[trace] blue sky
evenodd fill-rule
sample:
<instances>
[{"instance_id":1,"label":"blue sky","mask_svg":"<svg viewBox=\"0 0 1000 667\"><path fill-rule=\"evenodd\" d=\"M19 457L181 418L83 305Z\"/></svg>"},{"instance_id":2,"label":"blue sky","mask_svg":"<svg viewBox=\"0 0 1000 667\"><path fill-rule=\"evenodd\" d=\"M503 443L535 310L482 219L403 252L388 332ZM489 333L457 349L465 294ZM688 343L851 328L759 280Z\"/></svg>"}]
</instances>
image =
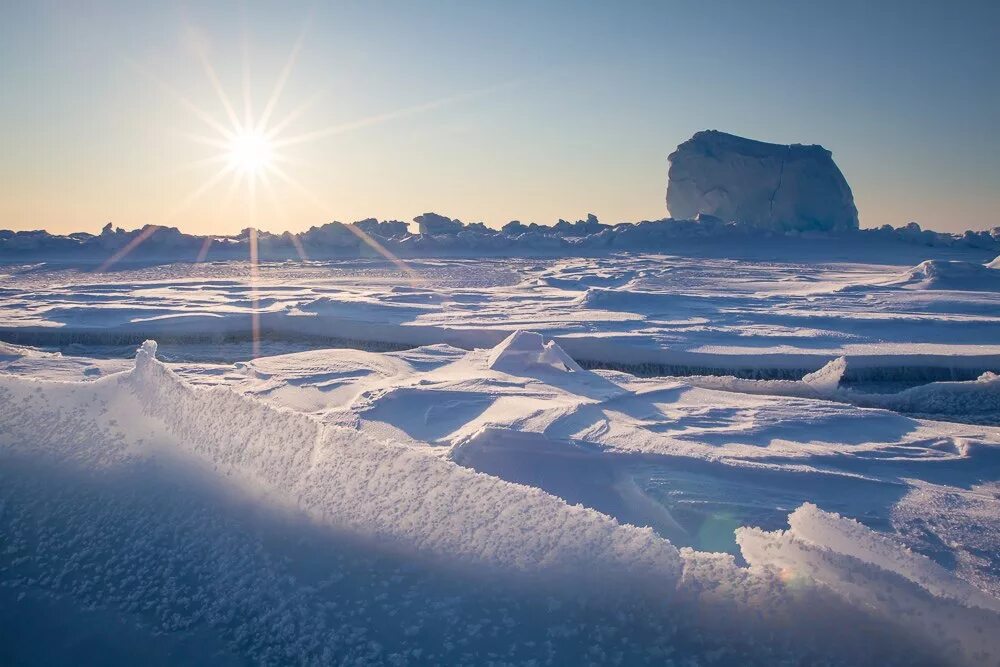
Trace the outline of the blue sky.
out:
<instances>
[{"instance_id":1,"label":"blue sky","mask_svg":"<svg viewBox=\"0 0 1000 667\"><path fill-rule=\"evenodd\" d=\"M1000 112L1000 2L805 2L542 2L172 3L7 3L0 12L0 228L94 231L109 220L125 228L159 222L194 232L228 233L251 224L273 230L370 217L408 219L427 210L498 226L511 219L542 222L594 213L607 222L665 217L666 154L695 131L711 127L766 141L819 143L829 148L854 189L863 226L918 222L939 230L985 229L1000 224L1000 146L995 134ZM228 148L192 136L228 141L190 109L197 107L228 128L227 114L199 57L202 53L242 119L245 77L255 119L261 115L295 43L302 45L272 114L272 124L309 101L279 136L305 138L280 150L283 178L259 176L253 189L239 173L216 179Z\"/></svg>"}]
</instances>

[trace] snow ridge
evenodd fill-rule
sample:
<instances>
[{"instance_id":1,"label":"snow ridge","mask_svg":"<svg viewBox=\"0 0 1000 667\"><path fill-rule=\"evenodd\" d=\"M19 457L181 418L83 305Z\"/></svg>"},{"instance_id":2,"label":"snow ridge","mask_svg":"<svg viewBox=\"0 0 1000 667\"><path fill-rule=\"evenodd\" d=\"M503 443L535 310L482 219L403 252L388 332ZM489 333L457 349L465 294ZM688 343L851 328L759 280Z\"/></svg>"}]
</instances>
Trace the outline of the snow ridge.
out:
<instances>
[{"instance_id":1,"label":"snow ridge","mask_svg":"<svg viewBox=\"0 0 1000 667\"><path fill-rule=\"evenodd\" d=\"M623 525L599 512L568 504L540 490L481 474L414 448L378 441L354 430L325 424L307 415L269 405L222 387L202 388L189 385L156 358L157 345L149 340L139 348L133 370L87 383L44 382L0 375L0 455L14 449L35 458L45 453L63 462L114 469L121 462L162 453L203 466L214 478L263 497L273 505L305 512L318 523L398 547L398 551L495 572L511 572L547 583L565 581L588 593L603 591L672 601L710 620L737 632L758 623L779 622L782 636L811 630L810 643L842 612L855 623L878 621L937 646L956 664L994 664L1000 656L1000 604L939 567L856 522L805 504L791 515L787 532L739 528L736 539L750 570L737 566L732 557L677 549L649 529ZM551 348L522 333L500 349L544 354ZM810 609L828 624L805 629L797 616ZM282 611L280 633L291 642L301 633ZM171 552L156 558L182 559L191 555ZM715 603L731 610L733 615L716 614ZM839 626L847 637L857 631L848 624ZM833 599L842 601L837 610L824 607ZM317 638L323 628L307 628ZM139 604L146 592L128 603Z\"/></svg>"},{"instance_id":2,"label":"snow ridge","mask_svg":"<svg viewBox=\"0 0 1000 667\"><path fill-rule=\"evenodd\" d=\"M324 522L441 557L521 571L560 573L588 577L600 571L627 579L638 577L665 592L674 587L680 567L677 549L647 528L619 525L614 519L580 506L572 506L535 488L512 484L394 444L376 442L354 430L322 424L306 415L272 407L223 388L202 389L188 386L154 358L155 344L145 343L137 355L136 366L127 381L142 403L147 414L163 422L176 439L208 462L282 497Z\"/></svg>"},{"instance_id":3,"label":"snow ridge","mask_svg":"<svg viewBox=\"0 0 1000 667\"><path fill-rule=\"evenodd\" d=\"M945 647L951 662L971 665L996 663L1000 656L996 635L1000 630L1000 602L965 584L924 558L916 555L856 522L821 510L808 502L789 516L790 530L769 532L754 528L738 528L735 534L742 553L751 567L774 571L789 584L806 580L816 582L855 604L903 626L916 636L933 637Z\"/></svg>"},{"instance_id":4,"label":"snow ridge","mask_svg":"<svg viewBox=\"0 0 1000 667\"><path fill-rule=\"evenodd\" d=\"M488 368L512 374L522 373L534 369L551 369L567 372L583 372L582 368L553 341L544 342L544 337L540 333L517 330L492 349L487 361Z\"/></svg>"}]
</instances>

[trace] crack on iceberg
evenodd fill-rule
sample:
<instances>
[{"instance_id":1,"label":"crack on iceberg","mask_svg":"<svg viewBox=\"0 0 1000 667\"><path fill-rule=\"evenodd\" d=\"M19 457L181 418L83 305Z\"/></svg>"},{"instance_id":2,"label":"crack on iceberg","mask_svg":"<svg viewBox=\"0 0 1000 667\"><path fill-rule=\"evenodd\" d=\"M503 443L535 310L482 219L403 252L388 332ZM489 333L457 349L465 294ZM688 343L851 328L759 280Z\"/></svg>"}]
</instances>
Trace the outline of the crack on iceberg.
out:
<instances>
[{"instance_id":1,"label":"crack on iceberg","mask_svg":"<svg viewBox=\"0 0 1000 667\"><path fill-rule=\"evenodd\" d=\"M784 168L791 149L790 146L786 146L785 151L780 163L777 183L775 188L771 195L769 202L769 221L773 227L774 220L773 211L775 198L782 185Z\"/></svg>"}]
</instances>

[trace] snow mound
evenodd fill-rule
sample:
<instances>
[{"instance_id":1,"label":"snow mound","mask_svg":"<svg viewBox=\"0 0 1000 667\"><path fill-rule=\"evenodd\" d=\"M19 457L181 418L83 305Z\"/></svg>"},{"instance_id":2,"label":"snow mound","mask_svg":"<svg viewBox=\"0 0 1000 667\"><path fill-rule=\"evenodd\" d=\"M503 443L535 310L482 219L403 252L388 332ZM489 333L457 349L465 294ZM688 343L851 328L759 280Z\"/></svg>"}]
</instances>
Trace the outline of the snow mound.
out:
<instances>
[{"instance_id":1,"label":"snow mound","mask_svg":"<svg viewBox=\"0 0 1000 667\"><path fill-rule=\"evenodd\" d=\"M810 373L803 377L801 381L819 393L824 394L835 393L847 369L847 361L845 357L840 357L829 362L815 372Z\"/></svg>"},{"instance_id":2,"label":"snow mound","mask_svg":"<svg viewBox=\"0 0 1000 667\"><path fill-rule=\"evenodd\" d=\"M926 260L907 271L896 279L888 283L912 289L933 290L1000 291L1000 272L996 260L987 265L964 261Z\"/></svg>"},{"instance_id":3,"label":"snow mound","mask_svg":"<svg viewBox=\"0 0 1000 667\"><path fill-rule=\"evenodd\" d=\"M679 219L693 219L700 215L713 217L725 222L738 222L773 231L851 230L859 227L858 214L849 185L827 150L817 145L783 145L760 142L712 130L697 133L667 158L670 164L666 203L672 216Z\"/></svg>"},{"instance_id":4,"label":"snow mound","mask_svg":"<svg viewBox=\"0 0 1000 667\"><path fill-rule=\"evenodd\" d=\"M564 372L582 372L582 368L553 341L546 343L540 333L517 330L491 350L487 360L488 368L512 374L517 374L536 369L552 369Z\"/></svg>"},{"instance_id":5,"label":"snow mound","mask_svg":"<svg viewBox=\"0 0 1000 667\"><path fill-rule=\"evenodd\" d=\"M962 382L937 382L910 388L896 394L884 396L876 406L923 415L955 416L959 415L969 418L977 418L984 423L1000 423L1000 376L991 372L986 372L974 381Z\"/></svg>"},{"instance_id":6,"label":"snow mound","mask_svg":"<svg viewBox=\"0 0 1000 667\"><path fill-rule=\"evenodd\" d=\"M800 381L778 380L758 380L726 376L691 376L684 378L686 383L702 388L756 395L820 398L854 405L865 408L883 409L932 419L951 419L973 423L993 424L1000 423L1000 376L992 372L985 372L974 381L938 381L911 387L895 393L869 393L855 389L840 388L839 384L847 367L846 359L838 358L817 371L807 375ZM960 449L969 450L967 444Z\"/></svg>"}]
</instances>

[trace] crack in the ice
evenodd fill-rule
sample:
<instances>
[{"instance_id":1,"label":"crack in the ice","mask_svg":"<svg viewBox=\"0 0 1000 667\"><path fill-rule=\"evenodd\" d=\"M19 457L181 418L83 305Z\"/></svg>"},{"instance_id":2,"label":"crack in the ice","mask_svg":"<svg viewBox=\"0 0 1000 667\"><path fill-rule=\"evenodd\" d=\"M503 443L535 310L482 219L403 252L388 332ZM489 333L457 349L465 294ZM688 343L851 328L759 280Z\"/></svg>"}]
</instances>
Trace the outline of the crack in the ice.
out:
<instances>
[{"instance_id":1,"label":"crack in the ice","mask_svg":"<svg viewBox=\"0 0 1000 667\"><path fill-rule=\"evenodd\" d=\"M782 158L779 169L779 175L777 184L770 198L769 205L769 222L773 223L773 204L777 194L781 187L783 178L783 174L785 163L790 152L790 146L786 146L786 151Z\"/></svg>"}]
</instances>

